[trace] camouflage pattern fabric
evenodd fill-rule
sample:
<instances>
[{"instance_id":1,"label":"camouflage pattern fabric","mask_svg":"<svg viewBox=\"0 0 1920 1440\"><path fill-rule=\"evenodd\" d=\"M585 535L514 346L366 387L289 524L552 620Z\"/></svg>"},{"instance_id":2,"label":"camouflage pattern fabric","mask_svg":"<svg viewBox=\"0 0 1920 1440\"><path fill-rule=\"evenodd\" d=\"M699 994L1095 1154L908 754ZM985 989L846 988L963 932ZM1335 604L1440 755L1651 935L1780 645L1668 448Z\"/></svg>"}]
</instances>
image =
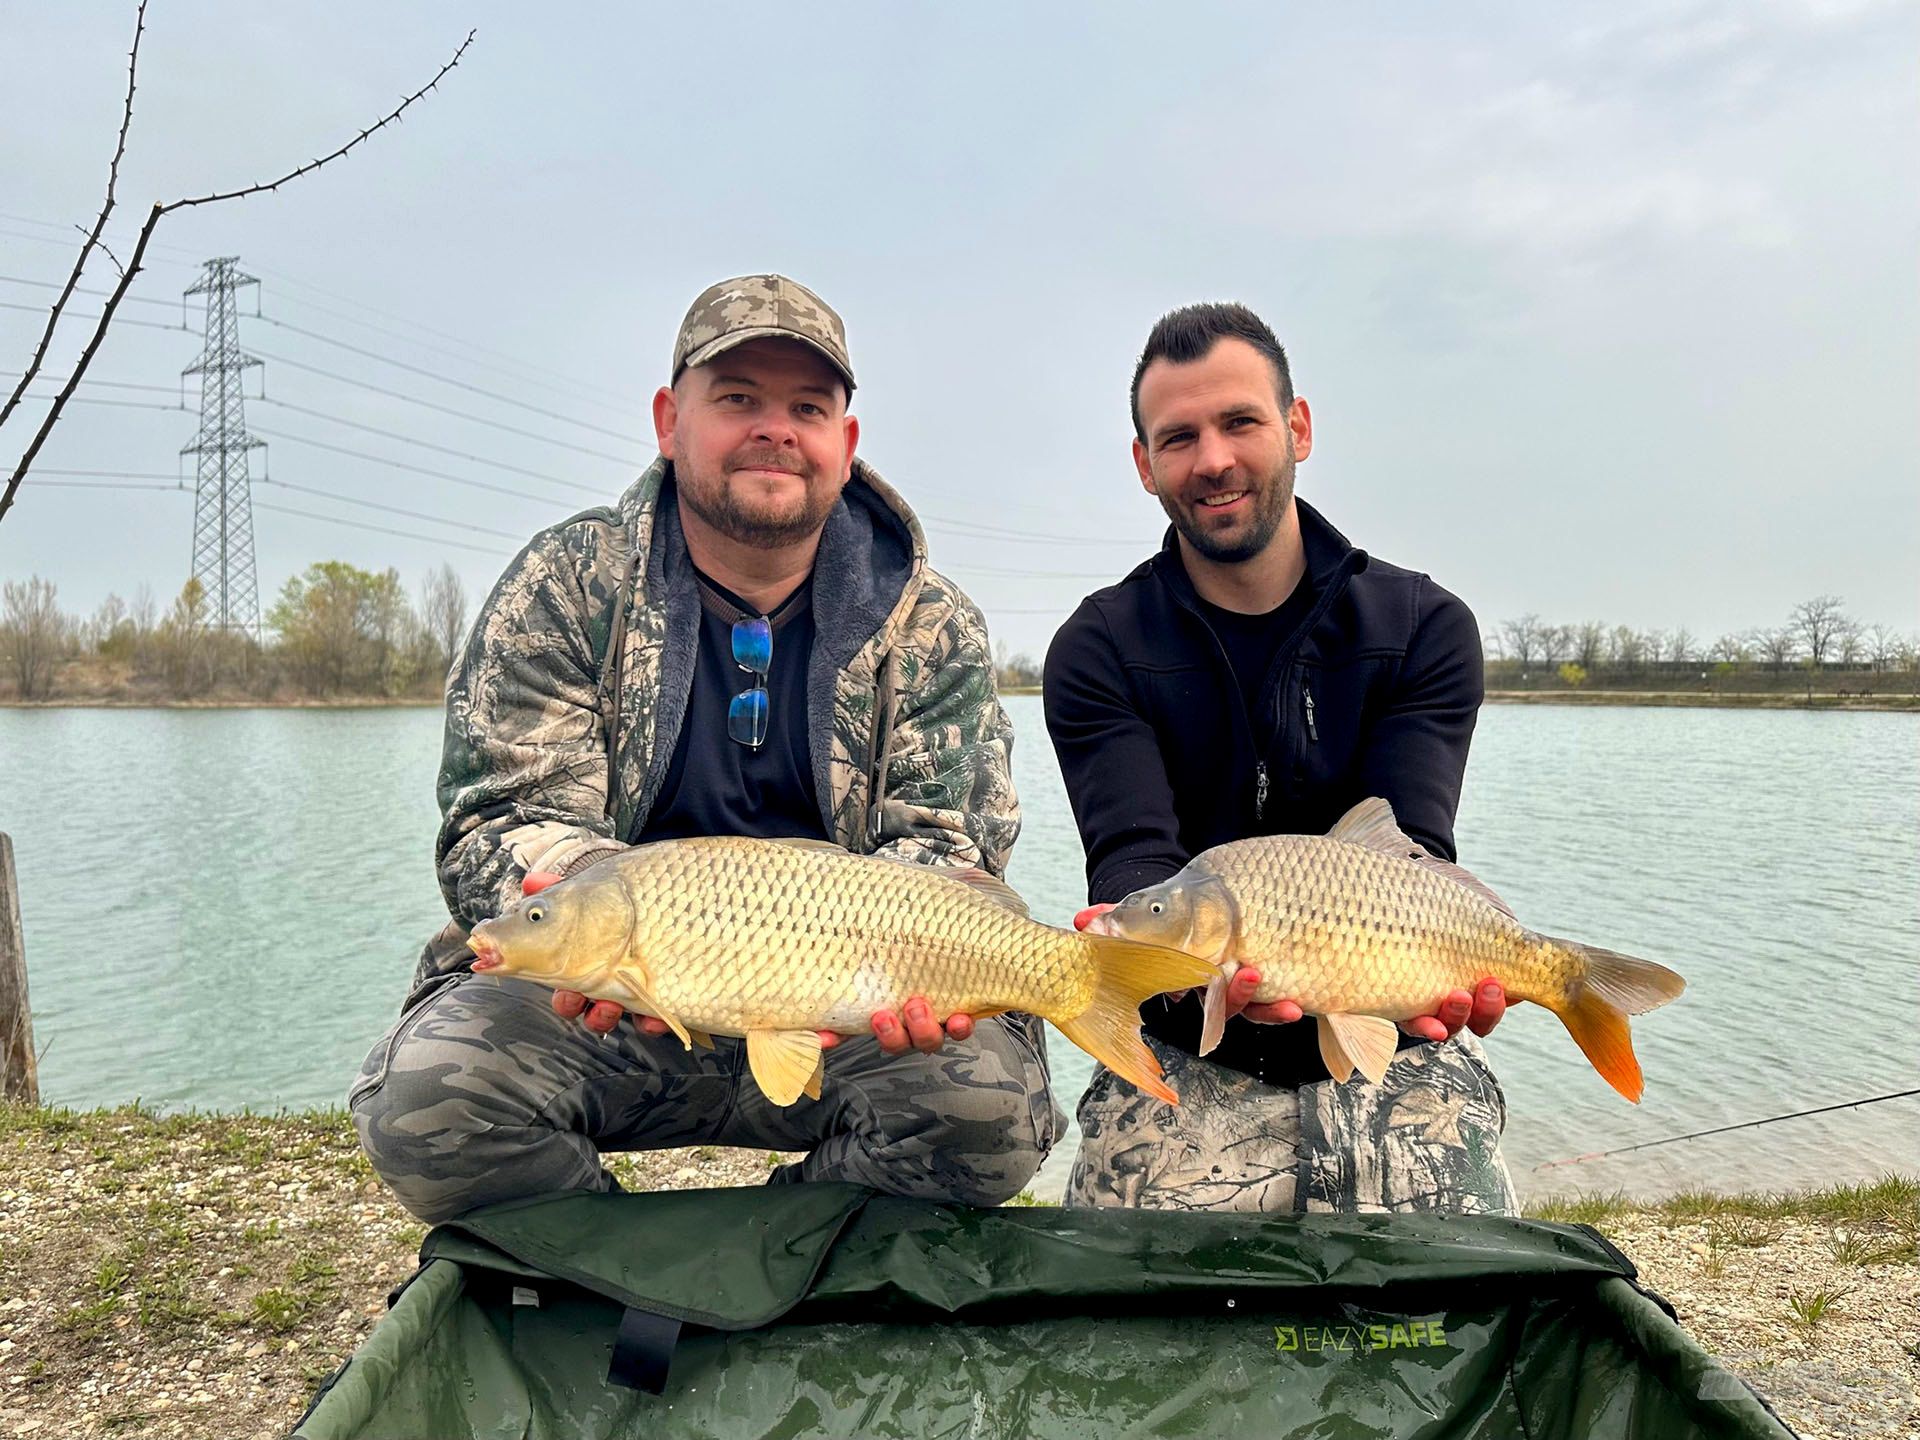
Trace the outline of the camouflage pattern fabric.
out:
<instances>
[{"instance_id":1,"label":"camouflage pattern fabric","mask_svg":"<svg viewBox=\"0 0 1920 1440\"><path fill-rule=\"evenodd\" d=\"M658 503L672 466L659 460L612 509L591 510L539 534L508 568L489 598L450 674L439 796L444 817L436 854L441 887L455 921L469 927L518 901L524 872L502 838L517 827L545 821L577 826L583 837L625 839L643 828L687 705L698 602L685 558L663 542L678 535L677 517ZM1010 768L1012 728L997 698L985 619L965 593L927 564L924 534L903 501L872 469L857 461L846 494L870 523L897 526L909 558L900 592L881 596L872 632L852 637L811 730L828 834L847 848L916 862L977 866L1001 874L1020 824ZM617 599L629 573L618 697L601 694ZM416 980L466 965L472 956L456 941L429 947ZM836 615L821 592L832 580L822 559L814 603L823 640ZM610 773L605 720L611 707L618 710L619 742Z\"/></svg>"},{"instance_id":2,"label":"camouflage pattern fabric","mask_svg":"<svg viewBox=\"0 0 1920 1440\"><path fill-rule=\"evenodd\" d=\"M968 1042L949 1042L937 1055L884 1056L871 1036L848 1040L827 1052L822 1099L772 1107L747 1072L743 1041L716 1036L715 1050L685 1049L675 1037L649 1037L627 1023L605 1039L552 1012L549 991L530 982L459 973L432 983L367 1059L348 1099L361 1141L375 1168L413 1215L433 1224L481 1205L539 1193L619 1188L598 1158L603 1151L709 1144L812 1152L774 1174L772 1181L845 1180L904 1196L998 1205L1029 1182L1054 1139L1057 1121L1042 1060L1023 1025L983 1018Z\"/></svg>"},{"instance_id":3,"label":"camouflage pattern fabric","mask_svg":"<svg viewBox=\"0 0 1920 1440\"><path fill-rule=\"evenodd\" d=\"M842 318L815 293L792 279L776 274L758 274L718 282L697 297L684 318L676 337L668 373L676 381L684 369L704 365L736 346L758 338L793 339L817 351L839 371L851 392L854 382Z\"/></svg>"},{"instance_id":4,"label":"camouflage pattern fabric","mask_svg":"<svg viewBox=\"0 0 1920 1440\"><path fill-rule=\"evenodd\" d=\"M1330 1081L1294 1088L1275 1087L1147 1037L1182 1103L1176 1110L1142 1093L1101 1067L1078 1108L1082 1139L1067 1186L1065 1205L1158 1209L1298 1212L1437 1211L1482 1214L1518 1214L1513 1184L1497 1147L1507 1118L1504 1096L1476 1039L1464 1031L1452 1041L1399 1051L1382 1084Z\"/></svg>"},{"instance_id":5,"label":"camouflage pattern fabric","mask_svg":"<svg viewBox=\"0 0 1920 1440\"><path fill-rule=\"evenodd\" d=\"M742 1074L743 1041L688 1055L625 1024L607 1041L551 1012L550 994L471 974L466 930L517 902L530 864L571 854L563 869L590 862L643 831L689 701L699 604L671 490L671 465L659 461L610 509L593 509L537 535L497 582L449 676L436 862L452 922L425 948L402 1019L373 1049L348 1099L370 1160L406 1205L430 1221L508 1196L611 1185L596 1150L708 1143L813 1151L796 1175L854 1180L898 1194L999 1203L1029 1180L1057 1130L1039 1021L1021 1014L981 1021L970 1044L949 1043L938 1056L885 1057L867 1036L829 1052L827 1098L776 1110ZM871 468L859 463L823 533L815 580L816 641L806 697L815 781L828 834L850 850L1002 872L1020 824L1010 772L1011 726L997 698L984 619L969 598L927 565L924 535L909 509Z\"/></svg>"}]
</instances>

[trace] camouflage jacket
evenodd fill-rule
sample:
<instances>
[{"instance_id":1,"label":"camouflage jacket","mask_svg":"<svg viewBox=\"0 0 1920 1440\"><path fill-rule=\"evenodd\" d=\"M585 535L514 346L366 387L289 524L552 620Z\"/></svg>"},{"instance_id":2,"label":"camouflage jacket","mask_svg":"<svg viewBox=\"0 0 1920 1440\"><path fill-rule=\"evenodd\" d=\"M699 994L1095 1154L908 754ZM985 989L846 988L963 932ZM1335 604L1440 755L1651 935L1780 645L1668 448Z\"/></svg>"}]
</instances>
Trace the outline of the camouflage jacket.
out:
<instances>
[{"instance_id":1,"label":"camouflage jacket","mask_svg":"<svg viewBox=\"0 0 1920 1440\"><path fill-rule=\"evenodd\" d=\"M462 928L499 913L519 898L523 870L501 837L524 823L560 821L620 842L640 834L663 782L690 698L700 603L673 496L671 463L661 460L648 469L614 507L589 510L534 536L493 589L449 675L438 797L444 815L436 850L439 881L455 924L429 947L419 979L465 964ZM1001 874L1020 824L1010 771L1011 727L997 697L984 618L965 593L927 564L925 534L903 501L872 469L856 461L852 479L826 522L812 580L816 634L807 687L808 728L816 792L828 834L846 847L915 862L979 866Z\"/></svg>"}]
</instances>

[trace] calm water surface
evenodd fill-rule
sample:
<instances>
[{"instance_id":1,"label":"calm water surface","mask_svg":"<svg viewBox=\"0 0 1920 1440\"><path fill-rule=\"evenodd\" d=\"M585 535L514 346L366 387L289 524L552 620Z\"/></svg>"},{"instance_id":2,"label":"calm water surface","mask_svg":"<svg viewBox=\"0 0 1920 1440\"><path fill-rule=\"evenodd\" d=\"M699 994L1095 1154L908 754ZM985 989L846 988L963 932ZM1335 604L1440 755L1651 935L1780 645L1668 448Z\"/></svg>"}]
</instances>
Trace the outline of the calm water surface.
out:
<instances>
[{"instance_id":1,"label":"calm water surface","mask_svg":"<svg viewBox=\"0 0 1920 1440\"><path fill-rule=\"evenodd\" d=\"M1544 1162L1913 1086L1920 1071L1920 725L1912 715L1490 706L1476 736L1459 827L1462 857L1534 927L1664 961L1691 981L1683 1001L1634 1024L1649 1088L1639 1108L1613 1094L1546 1011L1520 1006L1488 1043L1510 1099L1509 1159L1524 1190L1745 1188L1869 1178L1890 1168L1920 1171L1920 1103L1902 1101L1647 1150L1620 1159L1535 1171ZM385 709L360 711L0 710L0 825L16 842L43 1092L48 1102L87 1107L138 1098L161 1108L265 1109L339 1103L364 1051L392 1018L420 943L443 918L431 866L439 713ZM1039 916L1064 922L1084 901L1083 858L1034 697L1011 698L1026 824L1009 875ZM1056 1035L1052 1052L1068 1109L1087 1079L1086 1058ZM1043 1189L1063 1179L1071 1138L1043 1173Z\"/></svg>"}]
</instances>

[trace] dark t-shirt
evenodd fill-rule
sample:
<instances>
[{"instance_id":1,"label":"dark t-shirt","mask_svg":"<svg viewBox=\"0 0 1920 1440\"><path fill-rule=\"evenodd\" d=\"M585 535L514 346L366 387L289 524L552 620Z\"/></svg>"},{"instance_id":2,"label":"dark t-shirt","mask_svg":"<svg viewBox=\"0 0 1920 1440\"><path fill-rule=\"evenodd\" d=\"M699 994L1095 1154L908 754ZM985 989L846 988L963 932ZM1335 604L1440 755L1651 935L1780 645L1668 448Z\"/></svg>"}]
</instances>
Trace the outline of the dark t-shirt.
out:
<instances>
[{"instance_id":1,"label":"dark t-shirt","mask_svg":"<svg viewBox=\"0 0 1920 1440\"><path fill-rule=\"evenodd\" d=\"M1222 645L1234 675L1255 735L1263 734L1266 729L1257 713L1272 662L1282 644L1305 622L1313 607L1315 592L1310 578L1304 575L1286 600L1269 612L1250 614L1228 610L1196 596L1202 615Z\"/></svg>"},{"instance_id":2,"label":"dark t-shirt","mask_svg":"<svg viewBox=\"0 0 1920 1440\"><path fill-rule=\"evenodd\" d=\"M814 783L807 723L807 680L815 633L808 580L772 613L771 669L766 680L770 706L767 739L757 750L730 738L726 719L731 698L753 686L756 678L734 661L731 640L733 621L759 612L696 570L702 608L690 699L663 786L635 843L708 835L829 838Z\"/></svg>"}]
</instances>

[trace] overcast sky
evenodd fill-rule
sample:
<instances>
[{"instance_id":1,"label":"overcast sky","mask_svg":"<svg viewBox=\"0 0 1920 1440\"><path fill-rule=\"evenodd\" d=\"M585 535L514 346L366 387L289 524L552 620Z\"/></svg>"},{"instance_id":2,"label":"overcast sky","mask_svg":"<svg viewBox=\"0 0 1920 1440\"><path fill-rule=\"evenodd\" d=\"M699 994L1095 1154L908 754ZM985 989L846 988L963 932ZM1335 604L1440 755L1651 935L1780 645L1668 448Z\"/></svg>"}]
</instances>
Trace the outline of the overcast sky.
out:
<instances>
[{"instance_id":1,"label":"overcast sky","mask_svg":"<svg viewBox=\"0 0 1920 1440\"><path fill-rule=\"evenodd\" d=\"M256 525L262 603L312 560L398 568L410 587L443 559L484 593L521 537L622 488L652 454L647 408L686 303L716 278L776 268L813 286L844 315L860 380L861 451L926 518L936 562L983 603L998 639L1037 657L1076 600L1153 549L1164 521L1131 472L1125 388L1141 341L1162 310L1201 298L1243 299L1275 326L1317 422L1299 490L1364 549L1434 575L1492 627L1520 613L1717 633L1780 621L1795 600L1832 591L1861 619L1920 629L1920 272L1916 268L1917 7L1869 0L1420 6L865 4L618 7L152 0L112 242L123 261L148 203L260 179L332 147L419 85L476 26L468 58L402 125L281 193L168 216L134 296L99 356L87 398L163 405L198 352L178 305L201 259L231 254L263 282L242 343L268 362L249 378L248 423L271 438ZM98 204L122 99L134 5L0 3L0 276L0 303L44 308L66 268ZM146 584L169 597L191 572L190 495L30 484L0 528L0 576L47 575L70 611ZM40 468L172 477L196 414L93 403L70 406ZM0 308L0 375L18 374L42 323L32 309ZM64 376L85 331L63 328L48 369ZM8 470L30 434L19 416L0 437Z\"/></svg>"}]
</instances>

